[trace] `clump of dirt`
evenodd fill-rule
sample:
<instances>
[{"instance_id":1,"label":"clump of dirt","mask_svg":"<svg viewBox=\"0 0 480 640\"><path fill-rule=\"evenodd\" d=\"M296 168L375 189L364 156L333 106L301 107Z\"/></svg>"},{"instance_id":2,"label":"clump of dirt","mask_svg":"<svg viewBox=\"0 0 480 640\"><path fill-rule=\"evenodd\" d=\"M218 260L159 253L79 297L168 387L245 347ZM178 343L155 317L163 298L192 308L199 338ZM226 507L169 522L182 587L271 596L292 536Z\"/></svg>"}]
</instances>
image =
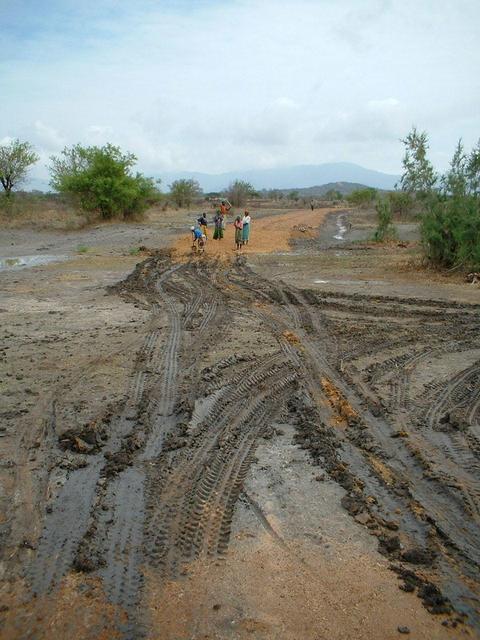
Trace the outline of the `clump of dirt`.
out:
<instances>
[{"instance_id":1,"label":"clump of dirt","mask_svg":"<svg viewBox=\"0 0 480 640\"><path fill-rule=\"evenodd\" d=\"M109 478L110 477L117 475L131 465L136 451L142 448L145 442L145 435L143 431L136 431L136 432L126 437L123 441L120 450L114 453L107 452L105 455L106 463L102 471L102 476Z\"/></svg>"},{"instance_id":2,"label":"clump of dirt","mask_svg":"<svg viewBox=\"0 0 480 640\"><path fill-rule=\"evenodd\" d=\"M428 549L416 548L412 548L405 551L400 555L402 560L411 564L420 565L431 566L435 558L435 553Z\"/></svg>"},{"instance_id":3,"label":"clump of dirt","mask_svg":"<svg viewBox=\"0 0 480 640\"><path fill-rule=\"evenodd\" d=\"M59 436L59 445L61 449L83 454L90 454L97 453L104 445L108 437L106 426L104 421L98 421L94 420L77 429L70 429L66 431Z\"/></svg>"},{"instance_id":4,"label":"clump of dirt","mask_svg":"<svg viewBox=\"0 0 480 640\"><path fill-rule=\"evenodd\" d=\"M302 343L301 342L298 336L294 333L290 331L286 330L282 333L282 334L285 339L291 344L298 346Z\"/></svg>"},{"instance_id":5,"label":"clump of dirt","mask_svg":"<svg viewBox=\"0 0 480 640\"><path fill-rule=\"evenodd\" d=\"M439 588L431 582L412 571L401 566L391 564L390 568L403 580L403 584L399 586L403 591L414 592L417 588L417 594L428 611L433 614L450 614L454 611L451 603L449 599L443 596Z\"/></svg>"},{"instance_id":6,"label":"clump of dirt","mask_svg":"<svg viewBox=\"0 0 480 640\"><path fill-rule=\"evenodd\" d=\"M322 387L329 401L337 415L337 421L340 423L344 423L349 424L354 419L359 416L331 381L325 377L321 377L321 383Z\"/></svg>"}]
</instances>

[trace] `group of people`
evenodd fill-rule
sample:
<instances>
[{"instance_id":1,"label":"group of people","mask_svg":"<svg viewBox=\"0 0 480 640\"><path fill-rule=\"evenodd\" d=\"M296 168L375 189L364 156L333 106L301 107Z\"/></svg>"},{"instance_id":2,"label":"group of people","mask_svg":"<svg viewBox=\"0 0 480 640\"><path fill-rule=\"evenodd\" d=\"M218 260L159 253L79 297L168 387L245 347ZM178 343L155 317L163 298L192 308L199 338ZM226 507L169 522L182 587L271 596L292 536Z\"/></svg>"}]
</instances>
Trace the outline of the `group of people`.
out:
<instances>
[{"instance_id":1,"label":"group of people","mask_svg":"<svg viewBox=\"0 0 480 640\"><path fill-rule=\"evenodd\" d=\"M248 210L245 210L243 216L237 215L234 222L235 236L235 244L236 250L240 250L242 246L248 244L250 233L251 217ZM208 222L206 213L202 213L197 220L197 224L191 227L192 237L192 247L194 251L203 252L208 238ZM213 239L218 240L223 239L226 225L226 217L231 208L229 201L222 201L220 207L216 212L214 218L214 228Z\"/></svg>"}]
</instances>

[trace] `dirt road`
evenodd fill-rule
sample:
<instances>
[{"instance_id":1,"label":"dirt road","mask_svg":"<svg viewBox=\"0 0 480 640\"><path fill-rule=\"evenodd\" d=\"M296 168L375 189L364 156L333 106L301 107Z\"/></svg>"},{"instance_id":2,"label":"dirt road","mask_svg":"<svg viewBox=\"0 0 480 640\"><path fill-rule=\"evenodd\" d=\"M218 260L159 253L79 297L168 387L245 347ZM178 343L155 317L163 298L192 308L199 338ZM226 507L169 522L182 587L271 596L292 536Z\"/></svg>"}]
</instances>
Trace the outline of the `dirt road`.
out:
<instances>
[{"instance_id":1,"label":"dirt road","mask_svg":"<svg viewBox=\"0 0 480 640\"><path fill-rule=\"evenodd\" d=\"M166 249L144 258L126 278L133 257L97 258L95 281L80 287L88 263L41 268L33 291L25 289L28 276L7 280L12 296L6 301L4 335L12 339L3 355L9 384L2 479L4 495L3 539L2 638L301 638L310 639L396 638L409 632L415 639L479 637L478 572L480 561L480 304L425 298L315 290L253 271L246 256L231 257L230 249L188 259ZM284 220L288 236L301 213Z\"/></svg>"}]
</instances>

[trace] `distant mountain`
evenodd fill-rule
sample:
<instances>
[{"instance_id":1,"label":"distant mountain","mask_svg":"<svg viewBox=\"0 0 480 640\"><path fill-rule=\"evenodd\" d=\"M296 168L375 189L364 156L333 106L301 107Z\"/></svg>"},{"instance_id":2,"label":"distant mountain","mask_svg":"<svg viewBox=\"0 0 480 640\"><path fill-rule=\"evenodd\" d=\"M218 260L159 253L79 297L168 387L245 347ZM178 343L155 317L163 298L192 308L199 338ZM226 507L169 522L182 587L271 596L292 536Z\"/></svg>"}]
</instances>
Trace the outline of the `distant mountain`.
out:
<instances>
[{"instance_id":1,"label":"distant mountain","mask_svg":"<svg viewBox=\"0 0 480 640\"><path fill-rule=\"evenodd\" d=\"M251 183L255 189L280 189L284 190L306 188L316 185L325 185L329 183L346 182L387 190L393 189L395 184L399 180L399 176L384 173L368 169L352 163L329 163L318 165L302 165L269 169L243 170L228 172L220 174L208 174L196 172L178 172L164 173L159 175L162 181L162 190L166 190L173 180L184 178L192 178L198 181L205 192L217 192L227 188L230 183L236 179L245 180Z\"/></svg>"},{"instance_id":2,"label":"distant mountain","mask_svg":"<svg viewBox=\"0 0 480 640\"><path fill-rule=\"evenodd\" d=\"M310 187L295 189L298 191L298 195L304 198L315 197L321 197L330 191L337 191L344 196L352 193L353 191L367 188L367 185L358 183L346 182L335 182L322 185L318 185ZM287 196L293 190L289 189L281 189L282 193Z\"/></svg>"}]
</instances>

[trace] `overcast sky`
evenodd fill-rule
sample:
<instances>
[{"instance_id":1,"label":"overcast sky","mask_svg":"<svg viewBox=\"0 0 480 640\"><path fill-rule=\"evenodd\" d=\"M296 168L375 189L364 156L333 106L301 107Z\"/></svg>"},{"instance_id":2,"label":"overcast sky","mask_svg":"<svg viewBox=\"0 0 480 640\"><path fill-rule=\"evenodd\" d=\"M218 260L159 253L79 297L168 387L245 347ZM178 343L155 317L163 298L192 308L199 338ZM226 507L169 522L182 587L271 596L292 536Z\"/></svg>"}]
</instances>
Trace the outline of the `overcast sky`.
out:
<instances>
[{"instance_id":1,"label":"overcast sky","mask_svg":"<svg viewBox=\"0 0 480 640\"><path fill-rule=\"evenodd\" d=\"M100 144L110 141L138 155L140 168L150 175L164 171L193 170L216 173L229 170L339 161L349 161L382 171L398 173L401 167L402 148L399 140L414 124L430 133L431 159L439 170L446 167L460 135L469 149L480 138L480 0L177 0L0 0L2 55L0 59L0 141L13 136L32 141L43 158L35 170L36 177L46 176L45 163L50 155L73 143Z\"/></svg>"}]
</instances>

